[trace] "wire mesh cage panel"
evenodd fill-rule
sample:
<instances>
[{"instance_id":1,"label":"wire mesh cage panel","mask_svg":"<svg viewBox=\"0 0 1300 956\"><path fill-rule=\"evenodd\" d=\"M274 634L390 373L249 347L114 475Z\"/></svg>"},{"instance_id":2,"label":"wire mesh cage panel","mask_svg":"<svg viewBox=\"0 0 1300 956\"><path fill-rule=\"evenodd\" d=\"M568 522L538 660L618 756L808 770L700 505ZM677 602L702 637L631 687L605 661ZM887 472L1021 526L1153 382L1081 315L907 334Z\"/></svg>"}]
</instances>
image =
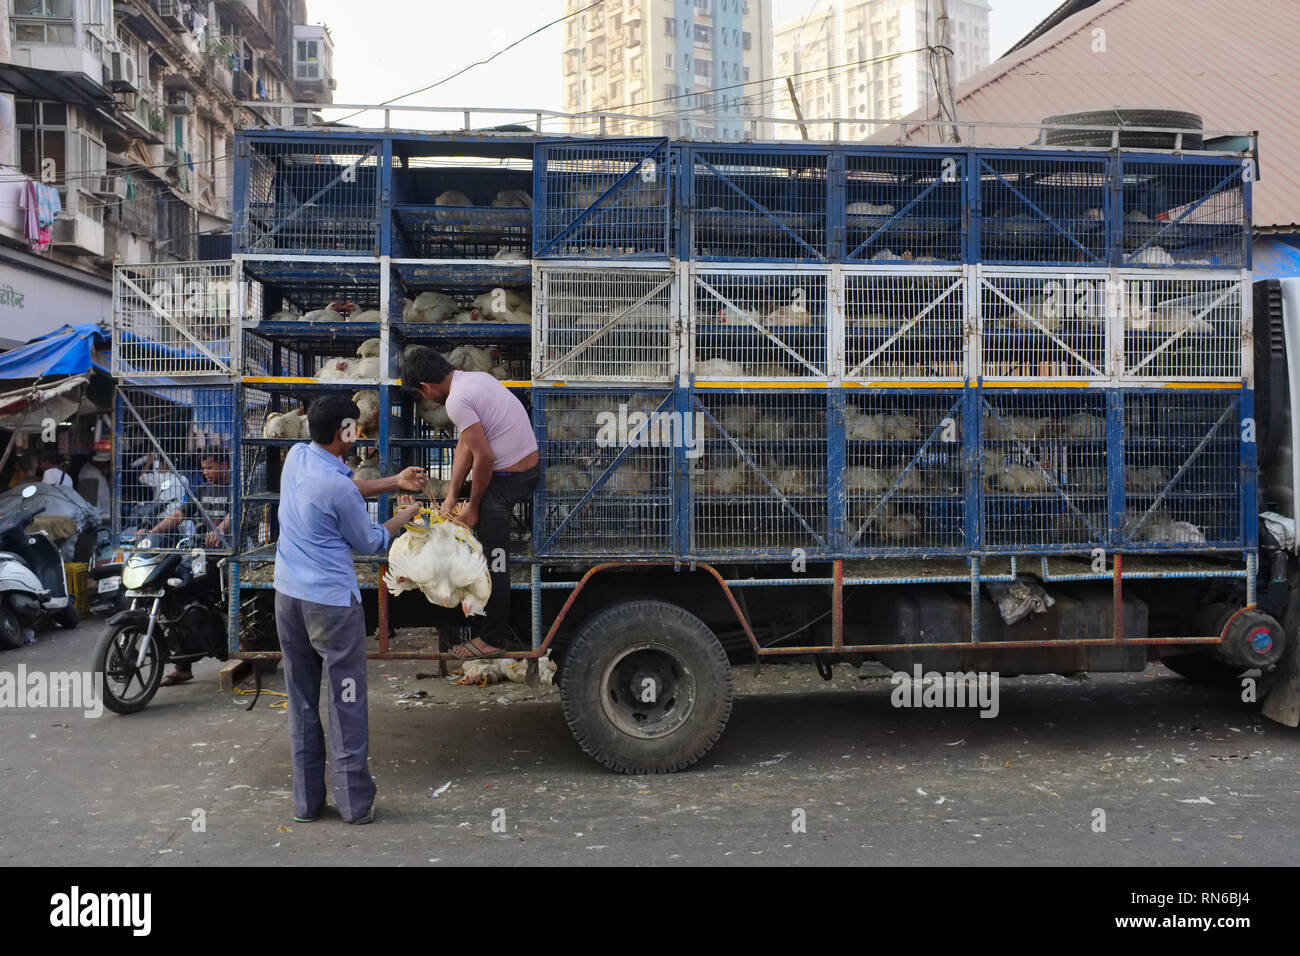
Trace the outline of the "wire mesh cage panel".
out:
<instances>
[{"instance_id":1,"label":"wire mesh cage panel","mask_svg":"<svg viewBox=\"0 0 1300 956\"><path fill-rule=\"evenodd\" d=\"M493 141L482 144L447 142L431 138L422 140L394 139L392 168L393 256L430 259L527 259L531 257L533 214L533 144L531 139Z\"/></svg>"},{"instance_id":2,"label":"wire mesh cage panel","mask_svg":"<svg viewBox=\"0 0 1300 956\"><path fill-rule=\"evenodd\" d=\"M1248 264L1249 227L1246 194L1249 187L1241 160L1190 156L1135 159L1125 155L1122 160L1122 196L1123 214L1120 262L1124 265L1165 268L1182 266L1244 269Z\"/></svg>"},{"instance_id":3,"label":"wire mesh cage panel","mask_svg":"<svg viewBox=\"0 0 1300 956\"><path fill-rule=\"evenodd\" d=\"M691 279L695 378L702 380L825 378L828 373L829 274L825 272L729 271L695 270Z\"/></svg>"},{"instance_id":4,"label":"wire mesh cage panel","mask_svg":"<svg viewBox=\"0 0 1300 956\"><path fill-rule=\"evenodd\" d=\"M918 150L866 152L850 147L845 157L845 262L941 261L958 263L963 257L963 228L965 208L966 159L964 154L950 155Z\"/></svg>"},{"instance_id":5,"label":"wire mesh cage panel","mask_svg":"<svg viewBox=\"0 0 1300 956\"><path fill-rule=\"evenodd\" d=\"M940 274L917 272L901 274L844 271L845 370L842 376L847 380L962 378L966 377L964 341L966 281L959 270Z\"/></svg>"},{"instance_id":6,"label":"wire mesh cage panel","mask_svg":"<svg viewBox=\"0 0 1300 956\"><path fill-rule=\"evenodd\" d=\"M691 506L691 551L695 554L743 554L787 559L795 548L808 553L825 553L832 547L828 524L826 394L819 392L724 391L702 390L694 394L695 427L703 442L687 459Z\"/></svg>"},{"instance_id":7,"label":"wire mesh cage panel","mask_svg":"<svg viewBox=\"0 0 1300 956\"><path fill-rule=\"evenodd\" d=\"M541 482L535 496L535 554L547 556L572 555L667 555L674 551L675 506L673 492L674 448L683 441L682 416L673 412L672 393L660 390L554 388L533 390L534 418L542 467Z\"/></svg>"},{"instance_id":8,"label":"wire mesh cage panel","mask_svg":"<svg viewBox=\"0 0 1300 956\"><path fill-rule=\"evenodd\" d=\"M238 314L259 307L257 283L237 283L231 262L164 263L117 266L114 270L114 339L111 362L113 374L118 377L153 376L179 377L232 375L232 326Z\"/></svg>"},{"instance_id":9,"label":"wire mesh cage panel","mask_svg":"<svg viewBox=\"0 0 1300 956\"><path fill-rule=\"evenodd\" d=\"M534 376L541 380L635 382L667 382L676 375L677 314L678 310L676 274L667 270L577 269L539 267L537 285L539 292L537 318L534 328Z\"/></svg>"},{"instance_id":10,"label":"wire mesh cage panel","mask_svg":"<svg viewBox=\"0 0 1300 956\"><path fill-rule=\"evenodd\" d=\"M1242 520L1243 502L1254 512L1253 503L1244 500L1240 391L1161 391L1156 393L1124 392L1124 486L1123 545L1127 550L1194 549L1205 546L1238 547L1244 545Z\"/></svg>"},{"instance_id":11,"label":"wire mesh cage panel","mask_svg":"<svg viewBox=\"0 0 1300 956\"><path fill-rule=\"evenodd\" d=\"M349 254L379 255L378 201L381 186L382 144L378 139L319 139L293 137L272 141L252 138L239 141L238 155L243 167L244 192L234 242L236 253Z\"/></svg>"},{"instance_id":12,"label":"wire mesh cage panel","mask_svg":"<svg viewBox=\"0 0 1300 956\"><path fill-rule=\"evenodd\" d=\"M1114 298L1114 286L1105 273L1035 273L1000 274L981 272L978 279L980 317L981 367L984 378L1103 378L1111 375L1107 359L1107 320Z\"/></svg>"},{"instance_id":13,"label":"wire mesh cage panel","mask_svg":"<svg viewBox=\"0 0 1300 956\"><path fill-rule=\"evenodd\" d=\"M958 391L915 392L874 391L851 391L844 394L845 448L844 468L845 508L844 542L846 552L911 551L926 553L948 553L966 550L966 455L963 437L964 392Z\"/></svg>"},{"instance_id":14,"label":"wire mesh cage panel","mask_svg":"<svg viewBox=\"0 0 1300 956\"><path fill-rule=\"evenodd\" d=\"M115 540L130 548L143 536L155 550L187 550L197 548L229 554L237 542L230 526L232 472L235 437L235 397L233 385L209 385L146 387L119 384L115 402L113 526Z\"/></svg>"},{"instance_id":15,"label":"wire mesh cage panel","mask_svg":"<svg viewBox=\"0 0 1300 956\"><path fill-rule=\"evenodd\" d=\"M988 153L977 158L980 212L978 219L979 261L994 263L1021 264L1073 263L1101 266L1108 264L1107 215L1108 160L1094 157L1069 157L1023 153L1018 156Z\"/></svg>"},{"instance_id":16,"label":"wire mesh cage panel","mask_svg":"<svg viewBox=\"0 0 1300 956\"><path fill-rule=\"evenodd\" d=\"M698 147L689 150L691 174L691 254L694 258L720 260L828 260L829 152L824 150L721 149Z\"/></svg>"},{"instance_id":17,"label":"wire mesh cage panel","mask_svg":"<svg viewBox=\"0 0 1300 956\"><path fill-rule=\"evenodd\" d=\"M982 392L981 445L983 462L982 525L983 546L990 550L1040 549L1089 551L1106 545L1109 539L1108 459L1106 393L1098 390L1022 392Z\"/></svg>"},{"instance_id":18,"label":"wire mesh cage panel","mask_svg":"<svg viewBox=\"0 0 1300 956\"><path fill-rule=\"evenodd\" d=\"M612 140L539 144L536 151L534 255L540 258L662 258L672 254L672 221L670 215L673 175L672 156L667 139L648 140Z\"/></svg>"},{"instance_id":19,"label":"wire mesh cage panel","mask_svg":"<svg viewBox=\"0 0 1300 956\"><path fill-rule=\"evenodd\" d=\"M1244 297L1250 293L1250 285L1239 278L1211 279L1170 278L1152 274L1124 276L1121 287L1120 307L1124 333L1124 373L1126 377L1166 379L1227 378L1240 379L1242 374Z\"/></svg>"}]
</instances>

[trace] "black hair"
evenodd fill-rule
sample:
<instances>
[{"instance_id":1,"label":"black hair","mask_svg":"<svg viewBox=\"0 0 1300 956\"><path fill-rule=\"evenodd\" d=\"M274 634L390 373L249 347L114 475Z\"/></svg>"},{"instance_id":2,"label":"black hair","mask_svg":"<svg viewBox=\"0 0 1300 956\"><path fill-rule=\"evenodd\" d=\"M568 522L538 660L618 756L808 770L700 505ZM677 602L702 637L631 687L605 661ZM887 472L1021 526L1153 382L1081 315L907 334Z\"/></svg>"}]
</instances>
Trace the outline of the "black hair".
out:
<instances>
[{"instance_id":1,"label":"black hair","mask_svg":"<svg viewBox=\"0 0 1300 956\"><path fill-rule=\"evenodd\" d=\"M360 408L352 399L342 392L325 394L312 402L308 410L309 433L312 440L319 444L326 445L333 441L345 419L360 420Z\"/></svg>"},{"instance_id":2,"label":"black hair","mask_svg":"<svg viewBox=\"0 0 1300 956\"><path fill-rule=\"evenodd\" d=\"M418 392L422 383L440 384L456 370L437 350L417 345L404 353L401 368L403 387L413 392Z\"/></svg>"},{"instance_id":3,"label":"black hair","mask_svg":"<svg viewBox=\"0 0 1300 956\"><path fill-rule=\"evenodd\" d=\"M56 446L48 446L41 451L39 458L39 463L57 466L61 466L63 461L62 457L58 451Z\"/></svg>"}]
</instances>

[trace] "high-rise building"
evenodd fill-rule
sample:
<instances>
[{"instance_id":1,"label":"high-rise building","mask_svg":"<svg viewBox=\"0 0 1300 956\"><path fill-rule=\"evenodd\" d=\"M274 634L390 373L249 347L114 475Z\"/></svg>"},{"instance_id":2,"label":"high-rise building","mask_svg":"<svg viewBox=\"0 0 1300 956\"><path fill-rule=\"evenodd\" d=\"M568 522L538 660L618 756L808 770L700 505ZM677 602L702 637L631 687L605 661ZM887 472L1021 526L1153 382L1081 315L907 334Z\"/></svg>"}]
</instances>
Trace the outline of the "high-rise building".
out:
<instances>
[{"instance_id":1,"label":"high-rise building","mask_svg":"<svg viewBox=\"0 0 1300 956\"><path fill-rule=\"evenodd\" d=\"M657 124L616 124L611 132L665 132L697 139L734 140L768 135L749 118L762 114L761 102L768 88L772 35L771 0L606 0L605 4L576 15L564 24L564 110L571 113L616 112L675 121L683 110L705 113L707 118ZM572 13L588 5L588 0L565 0L565 13ZM584 128L584 124L573 122L572 129Z\"/></svg>"},{"instance_id":2,"label":"high-rise building","mask_svg":"<svg viewBox=\"0 0 1300 956\"><path fill-rule=\"evenodd\" d=\"M932 58L925 48L938 45L937 0L828 0L806 15L775 27L774 75L778 80L773 115L794 119L795 113L783 77L791 76L804 119L841 118L857 119L840 127L840 139L863 139L877 128L866 120L899 118L936 99L936 84ZM989 64L988 3L984 0L946 0L949 21L950 73L954 85ZM812 124L807 127L811 139L831 139L835 131L831 124ZM797 135L797 125L778 126L776 133L782 137Z\"/></svg>"},{"instance_id":3,"label":"high-rise building","mask_svg":"<svg viewBox=\"0 0 1300 956\"><path fill-rule=\"evenodd\" d=\"M233 182L233 132L242 125L293 121L281 111L239 105L254 100L325 104L332 100L332 40L326 28L307 24L306 0L0 0L0 350L68 323L91 322L110 317L113 264L185 260L229 254ZM49 227L48 244L30 238L24 204L33 181L57 192L60 211Z\"/></svg>"}]
</instances>

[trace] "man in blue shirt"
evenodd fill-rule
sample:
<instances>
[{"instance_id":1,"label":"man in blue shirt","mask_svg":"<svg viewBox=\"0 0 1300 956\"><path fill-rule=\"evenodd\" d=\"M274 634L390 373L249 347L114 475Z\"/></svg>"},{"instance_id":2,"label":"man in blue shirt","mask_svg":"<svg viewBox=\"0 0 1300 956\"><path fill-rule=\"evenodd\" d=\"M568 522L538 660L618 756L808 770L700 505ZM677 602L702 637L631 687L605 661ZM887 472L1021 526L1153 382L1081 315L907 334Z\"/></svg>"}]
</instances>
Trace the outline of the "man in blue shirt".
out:
<instances>
[{"instance_id":1,"label":"man in blue shirt","mask_svg":"<svg viewBox=\"0 0 1300 956\"><path fill-rule=\"evenodd\" d=\"M394 533L418 514L418 505L405 506L380 526L371 523L363 496L423 488L425 480L423 469L413 467L386 478L355 482L343 461L354 441L361 409L343 393L331 393L312 403L307 415L312 443L295 445L289 450L282 473L279 512L280 529L274 573L276 621L282 651L288 697L293 767L293 797L297 822L316 820L325 805L325 743L318 709L322 668L328 684L331 782L336 808L348 823L369 823L373 818L374 783L368 768L368 706L366 676L366 632L352 555L386 553Z\"/></svg>"}]
</instances>

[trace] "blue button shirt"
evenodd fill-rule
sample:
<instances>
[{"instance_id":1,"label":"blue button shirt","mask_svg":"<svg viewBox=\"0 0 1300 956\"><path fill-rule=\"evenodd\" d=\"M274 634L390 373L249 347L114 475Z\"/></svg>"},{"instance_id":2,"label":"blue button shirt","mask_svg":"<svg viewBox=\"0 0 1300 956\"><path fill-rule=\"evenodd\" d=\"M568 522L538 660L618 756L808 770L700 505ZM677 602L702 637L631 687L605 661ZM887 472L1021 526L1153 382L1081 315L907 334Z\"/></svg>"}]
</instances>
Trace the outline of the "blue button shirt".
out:
<instances>
[{"instance_id":1,"label":"blue button shirt","mask_svg":"<svg viewBox=\"0 0 1300 956\"><path fill-rule=\"evenodd\" d=\"M288 596L325 605L349 607L353 598L360 600L352 553L369 555L387 551L391 538L384 526L372 524L365 501L344 462L315 442L298 444L290 449L282 472L279 511L280 534L277 546L274 580L275 589Z\"/></svg>"}]
</instances>

